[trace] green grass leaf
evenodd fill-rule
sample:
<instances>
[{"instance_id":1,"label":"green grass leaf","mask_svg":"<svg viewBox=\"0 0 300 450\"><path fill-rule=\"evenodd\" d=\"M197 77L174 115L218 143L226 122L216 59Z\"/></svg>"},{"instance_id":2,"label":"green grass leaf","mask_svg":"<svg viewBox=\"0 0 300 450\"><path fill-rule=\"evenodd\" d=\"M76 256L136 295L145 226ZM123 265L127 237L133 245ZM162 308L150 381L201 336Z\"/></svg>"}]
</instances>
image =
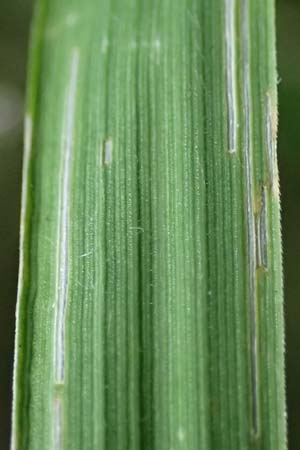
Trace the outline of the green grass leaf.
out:
<instances>
[{"instance_id":1,"label":"green grass leaf","mask_svg":"<svg viewBox=\"0 0 300 450\"><path fill-rule=\"evenodd\" d=\"M277 107L274 32L274 6L272 0L88 0L38 0L33 28L27 109L25 119L25 148L21 232L21 256L17 324L12 450L285 450L282 287L278 178L276 156Z\"/></svg>"}]
</instances>

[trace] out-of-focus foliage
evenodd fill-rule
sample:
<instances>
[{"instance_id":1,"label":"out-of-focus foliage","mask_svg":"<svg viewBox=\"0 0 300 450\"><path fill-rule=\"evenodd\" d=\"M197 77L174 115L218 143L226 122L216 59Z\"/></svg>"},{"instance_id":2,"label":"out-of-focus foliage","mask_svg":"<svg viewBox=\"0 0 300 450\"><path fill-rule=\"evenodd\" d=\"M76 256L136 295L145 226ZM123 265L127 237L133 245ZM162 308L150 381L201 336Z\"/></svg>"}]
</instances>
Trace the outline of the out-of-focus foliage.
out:
<instances>
[{"instance_id":1,"label":"out-of-focus foliage","mask_svg":"<svg viewBox=\"0 0 300 450\"><path fill-rule=\"evenodd\" d=\"M278 3L277 14L278 58L279 72L279 113L280 117L279 138L279 159L281 179L281 190L283 243L285 287L286 333L287 396L288 406L289 450L298 450L300 446L300 429L299 425L300 415L300 330L299 326L300 308L299 298L300 294L300 209L299 205L300 193L300 61L300 2L296 0L282 0Z\"/></svg>"}]
</instances>

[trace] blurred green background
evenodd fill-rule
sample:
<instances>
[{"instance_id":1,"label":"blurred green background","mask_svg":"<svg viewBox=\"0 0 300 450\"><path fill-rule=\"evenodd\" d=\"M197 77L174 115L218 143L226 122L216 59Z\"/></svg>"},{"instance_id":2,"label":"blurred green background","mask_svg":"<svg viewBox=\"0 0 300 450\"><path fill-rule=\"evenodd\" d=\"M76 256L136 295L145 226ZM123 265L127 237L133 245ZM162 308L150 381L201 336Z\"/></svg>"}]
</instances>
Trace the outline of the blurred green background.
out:
<instances>
[{"instance_id":1,"label":"blurred green background","mask_svg":"<svg viewBox=\"0 0 300 450\"><path fill-rule=\"evenodd\" d=\"M8 450L9 444L11 389L13 356L14 318L17 283L18 255L18 237L22 149L22 120L29 27L31 15L31 0L1 0L0 31L0 212L0 307L0 450ZM278 152L281 177L283 249L285 274L286 349L288 420L290 450L300 450L300 221L300 23L300 0L278 0L277 5L277 25L279 92L279 111L280 119Z\"/></svg>"},{"instance_id":2,"label":"blurred green background","mask_svg":"<svg viewBox=\"0 0 300 450\"><path fill-rule=\"evenodd\" d=\"M279 138L278 147L281 184L282 222L285 287L286 334L286 363L287 373L286 377L288 410L289 450L300 450L300 444L300 0L280 0L277 4L277 30L279 87Z\"/></svg>"}]
</instances>

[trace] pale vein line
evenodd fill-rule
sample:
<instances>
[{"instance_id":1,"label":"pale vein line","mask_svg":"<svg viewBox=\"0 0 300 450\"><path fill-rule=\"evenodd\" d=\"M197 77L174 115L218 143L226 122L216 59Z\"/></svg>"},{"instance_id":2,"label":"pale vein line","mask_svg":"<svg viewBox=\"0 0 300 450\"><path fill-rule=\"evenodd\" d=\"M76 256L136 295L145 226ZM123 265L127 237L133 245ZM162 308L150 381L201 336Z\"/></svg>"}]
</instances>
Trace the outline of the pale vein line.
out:
<instances>
[{"instance_id":1,"label":"pale vein line","mask_svg":"<svg viewBox=\"0 0 300 450\"><path fill-rule=\"evenodd\" d=\"M103 158L103 164L105 165L109 165L112 163L113 151L113 142L111 138L108 139L104 141Z\"/></svg>"},{"instance_id":2,"label":"pale vein line","mask_svg":"<svg viewBox=\"0 0 300 450\"><path fill-rule=\"evenodd\" d=\"M56 450L62 450L63 446L62 445L62 430L63 412L63 408L62 401L59 397L54 399L53 406L54 412L53 431L52 429L53 435L53 448Z\"/></svg>"},{"instance_id":3,"label":"pale vein line","mask_svg":"<svg viewBox=\"0 0 300 450\"><path fill-rule=\"evenodd\" d=\"M251 147L250 135L251 133L251 118L250 95L250 60L249 49L248 0L243 0L242 23L243 46L244 60L244 90L243 94L244 98L245 139L245 158L246 178L247 212L248 255L249 275L249 298L250 330L251 361L250 368L251 373L252 419L253 434L257 436L258 430L258 354L256 304L256 263L255 258L256 254L255 241L255 227L253 201L252 186L253 173L252 172Z\"/></svg>"},{"instance_id":4,"label":"pale vein line","mask_svg":"<svg viewBox=\"0 0 300 450\"><path fill-rule=\"evenodd\" d=\"M273 135L273 123L272 106L270 94L267 94L266 109L266 132L267 144L268 164L270 180L270 185L272 189L274 183L275 169L275 141Z\"/></svg>"},{"instance_id":5,"label":"pale vein line","mask_svg":"<svg viewBox=\"0 0 300 450\"><path fill-rule=\"evenodd\" d=\"M257 267L262 267L267 269L267 190L266 186L263 186L262 190L261 203L261 207L257 219L256 235L257 249Z\"/></svg>"},{"instance_id":6,"label":"pale vein line","mask_svg":"<svg viewBox=\"0 0 300 450\"><path fill-rule=\"evenodd\" d=\"M66 99L64 109L64 124L62 138L62 160L61 183L59 218L58 243L58 264L55 318L54 354L55 358L54 364L55 370L55 383L60 384L64 382L65 368L65 315L68 293L69 250L69 217L70 195L70 183L74 127L75 104L78 74L79 58L79 52L77 48L72 49L70 77L66 92Z\"/></svg>"},{"instance_id":7,"label":"pale vein line","mask_svg":"<svg viewBox=\"0 0 300 450\"><path fill-rule=\"evenodd\" d=\"M24 123L24 149L23 158L22 181L21 208L20 229L20 241L19 264L17 296L16 319L16 330L19 330L20 316L20 307L22 292L23 294L24 280L25 244L26 219L28 192L28 188L29 164L32 146L32 120L30 115L26 113ZM15 450L17 445L17 428L16 417L17 395L18 390L17 386L19 355L18 333L17 332L15 339L14 368L13 383L13 390L14 396L12 416L12 434L11 449Z\"/></svg>"},{"instance_id":8,"label":"pale vein line","mask_svg":"<svg viewBox=\"0 0 300 450\"><path fill-rule=\"evenodd\" d=\"M235 44L236 40L235 31L235 0L225 0L225 30L226 52L226 58L227 98L228 129L228 149L229 153L235 153L237 144L236 142L237 130L237 105L236 82L235 65L236 59Z\"/></svg>"}]
</instances>

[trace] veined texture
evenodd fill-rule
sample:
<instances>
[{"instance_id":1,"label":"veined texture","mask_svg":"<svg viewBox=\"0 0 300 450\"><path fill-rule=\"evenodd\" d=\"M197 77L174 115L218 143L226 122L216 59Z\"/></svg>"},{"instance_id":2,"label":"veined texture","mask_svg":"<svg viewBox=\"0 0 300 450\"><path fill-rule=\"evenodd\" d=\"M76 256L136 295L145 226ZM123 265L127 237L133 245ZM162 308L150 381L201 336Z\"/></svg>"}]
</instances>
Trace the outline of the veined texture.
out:
<instances>
[{"instance_id":1,"label":"veined texture","mask_svg":"<svg viewBox=\"0 0 300 450\"><path fill-rule=\"evenodd\" d=\"M274 6L272 0L61 0L38 0L33 31L26 120L21 235L21 253L17 321L12 450L285 450L282 288L278 185L276 159L276 75L274 41Z\"/></svg>"}]
</instances>

